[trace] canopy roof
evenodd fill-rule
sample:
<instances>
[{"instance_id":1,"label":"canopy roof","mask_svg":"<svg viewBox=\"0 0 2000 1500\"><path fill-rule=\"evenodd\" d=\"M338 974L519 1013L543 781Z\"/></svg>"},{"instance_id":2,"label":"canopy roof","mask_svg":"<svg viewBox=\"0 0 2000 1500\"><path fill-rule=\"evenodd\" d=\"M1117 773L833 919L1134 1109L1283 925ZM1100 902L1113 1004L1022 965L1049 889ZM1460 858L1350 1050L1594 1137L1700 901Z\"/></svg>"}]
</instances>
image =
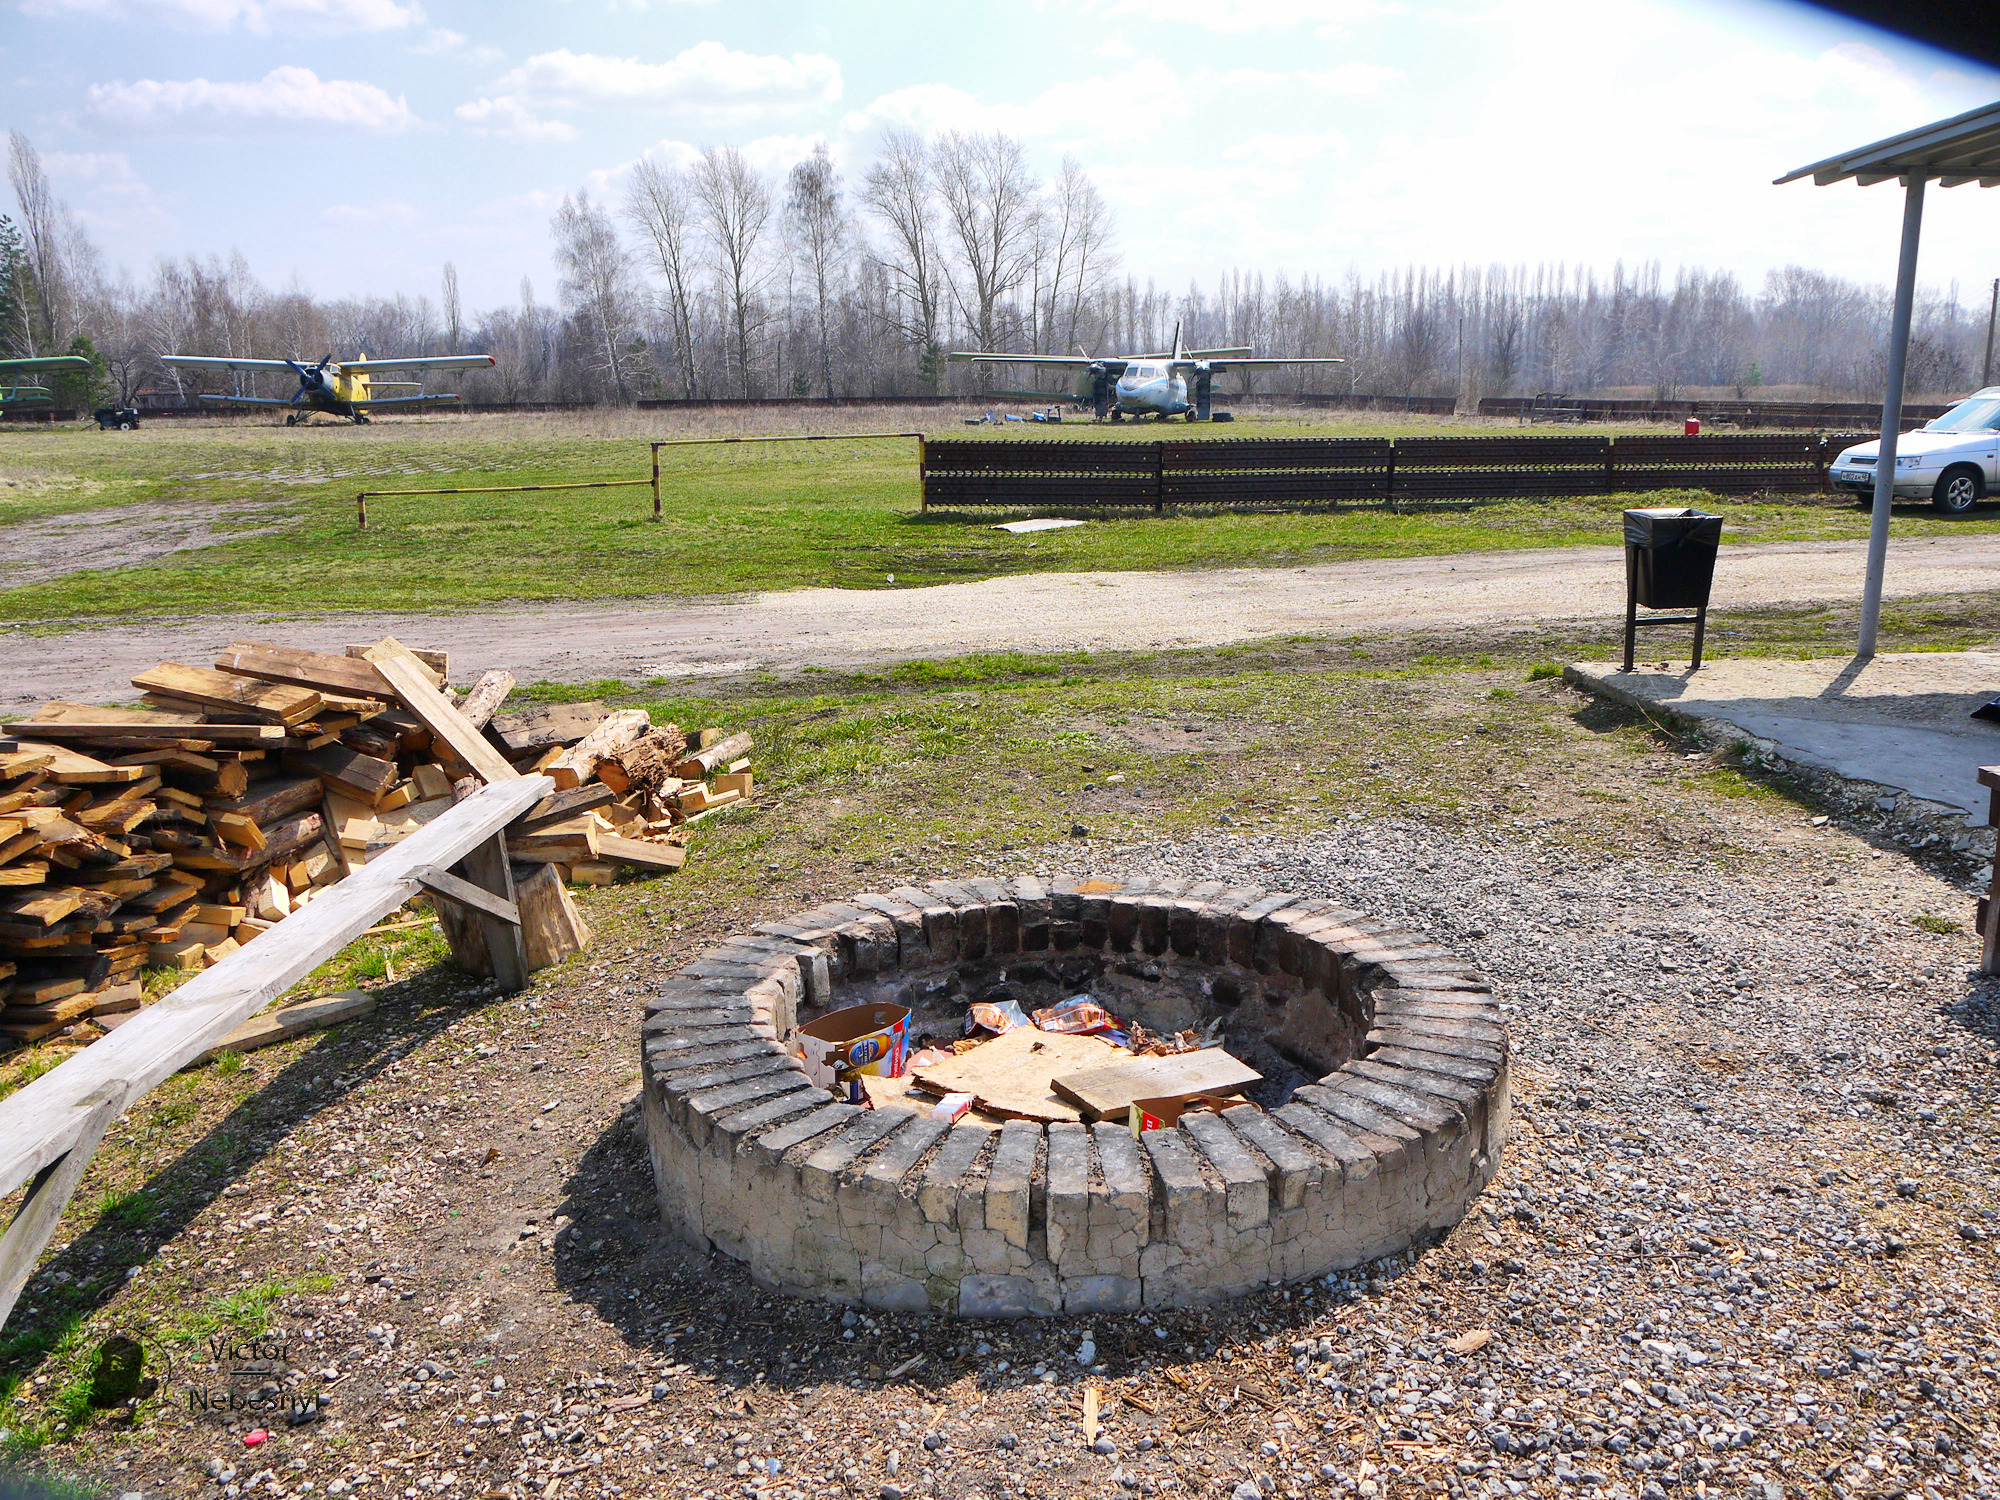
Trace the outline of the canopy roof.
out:
<instances>
[{"instance_id":1,"label":"canopy roof","mask_svg":"<svg viewBox=\"0 0 2000 1500\"><path fill-rule=\"evenodd\" d=\"M1938 181L1946 188L1976 181L1983 187L2000 186L2000 101L1928 126L1862 147L1795 170L1776 180L1779 185L1810 175L1818 186L1852 179L1865 186L1885 181L1913 178Z\"/></svg>"}]
</instances>

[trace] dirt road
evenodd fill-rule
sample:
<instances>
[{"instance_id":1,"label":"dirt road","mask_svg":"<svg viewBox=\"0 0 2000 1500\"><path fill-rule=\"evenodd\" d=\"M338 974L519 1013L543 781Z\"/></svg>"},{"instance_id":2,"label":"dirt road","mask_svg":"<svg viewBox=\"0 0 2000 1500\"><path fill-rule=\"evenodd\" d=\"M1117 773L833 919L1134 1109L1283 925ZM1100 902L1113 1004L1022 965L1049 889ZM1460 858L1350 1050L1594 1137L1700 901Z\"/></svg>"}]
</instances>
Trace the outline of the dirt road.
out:
<instances>
[{"instance_id":1,"label":"dirt road","mask_svg":"<svg viewBox=\"0 0 2000 1500\"><path fill-rule=\"evenodd\" d=\"M1623 609L1623 552L1610 547L1509 551L1267 569L1033 575L908 590L803 590L687 602L663 599L416 615L348 615L266 624L230 617L98 626L49 636L14 631L0 637L0 709L58 697L108 702L130 697L129 675L163 659L203 664L231 639L272 635L303 647L330 649L391 633L409 642L450 649L460 674L505 664L523 681L682 678L814 665L834 668L990 650L1113 650L1199 646L1288 634L1328 635L1458 625L1498 628L1551 621L1615 618ZM1749 606L1851 601L1859 595L1864 543L1846 541L1745 546L1724 552L1716 592L1718 605ZM2000 535L1970 534L1962 538L1894 544L1886 579L1890 596L1983 592L2000 586Z\"/></svg>"}]
</instances>

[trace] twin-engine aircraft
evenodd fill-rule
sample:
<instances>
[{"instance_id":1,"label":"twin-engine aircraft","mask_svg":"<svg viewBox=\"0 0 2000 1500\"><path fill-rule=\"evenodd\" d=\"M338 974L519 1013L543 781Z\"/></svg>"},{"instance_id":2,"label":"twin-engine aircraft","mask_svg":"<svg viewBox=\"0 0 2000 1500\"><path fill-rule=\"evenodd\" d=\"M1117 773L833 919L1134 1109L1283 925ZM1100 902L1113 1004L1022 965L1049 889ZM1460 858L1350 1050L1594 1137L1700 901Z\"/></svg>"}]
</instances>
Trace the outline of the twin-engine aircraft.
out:
<instances>
[{"instance_id":1,"label":"twin-engine aircraft","mask_svg":"<svg viewBox=\"0 0 2000 1500\"><path fill-rule=\"evenodd\" d=\"M69 371L87 372L91 367L90 359L77 355L54 355L48 356L0 360L0 412L52 407L55 395L48 388L31 383L23 384L23 378L42 372Z\"/></svg>"},{"instance_id":2,"label":"twin-engine aircraft","mask_svg":"<svg viewBox=\"0 0 2000 1500\"><path fill-rule=\"evenodd\" d=\"M1346 362L1339 358L1253 358L1247 348L1188 350L1183 346L1180 323L1175 324L1172 353L1097 359L1086 356L1051 356L952 351L948 358L955 362L978 361L1023 363L1074 368L1089 375L1090 391L1056 399L1089 399L1099 420L1152 415L1161 420L1180 415L1190 422L1211 419L1212 376L1226 371L1298 365L1338 365Z\"/></svg>"},{"instance_id":3,"label":"twin-engine aircraft","mask_svg":"<svg viewBox=\"0 0 2000 1500\"><path fill-rule=\"evenodd\" d=\"M289 359L273 360L199 356L162 355L161 363L172 368L180 366L221 368L232 372L288 369L299 377L298 390L285 399L209 393L198 394L199 401L228 405L287 408L286 426L306 423L315 410L366 425L373 411L383 408L455 402L461 398L455 393L425 394L423 381L384 381L376 378L380 373L492 367L495 360L487 354L391 359L359 359L336 363L330 354L313 366ZM377 396L378 389L416 389L414 396Z\"/></svg>"}]
</instances>

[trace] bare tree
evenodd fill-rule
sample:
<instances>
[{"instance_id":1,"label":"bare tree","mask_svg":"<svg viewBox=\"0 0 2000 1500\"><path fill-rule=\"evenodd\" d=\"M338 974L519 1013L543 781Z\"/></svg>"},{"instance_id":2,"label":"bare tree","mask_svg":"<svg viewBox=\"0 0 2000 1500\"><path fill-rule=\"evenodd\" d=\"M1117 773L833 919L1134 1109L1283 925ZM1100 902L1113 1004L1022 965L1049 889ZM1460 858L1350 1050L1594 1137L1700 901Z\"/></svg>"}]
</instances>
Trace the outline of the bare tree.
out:
<instances>
[{"instance_id":1,"label":"bare tree","mask_svg":"<svg viewBox=\"0 0 2000 1500\"><path fill-rule=\"evenodd\" d=\"M944 293L944 268L934 229L936 198L929 148L916 132L898 127L885 131L881 153L865 177L862 202L885 223L892 239L887 256L878 257L896 294L890 315L896 329L921 354L932 389L937 385L939 317Z\"/></svg>"},{"instance_id":2,"label":"bare tree","mask_svg":"<svg viewBox=\"0 0 2000 1500\"><path fill-rule=\"evenodd\" d=\"M609 381L619 400L628 399L628 351L634 327L634 291L631 258L620 242L609 214L582 190L573 199L567 196L552 221L556 259L561 272L558 289L566 306L582 322L592 350L591 365Z\"/></svg>"},{"instance_id":3,"label":"bare tree","mask_svg":"<svg viewBox=\"0 0 2000 1500\"><path fill-rule=\"evenodd\" d=\"M457 354L460 349L462 322L459 281L455 263L448 261L444 264L442 279L442 303L448 354Z\"/></svg>"},{"instance_id":4,"label":"bare tree","mask_svg":"<svg viewBox=\"0 0 2000 1500\"><path fill-rule=\"evenodd\" d=\"M642 158L634 168L624 212L627 219L642 231L650 245L652 262L666 282L665 298L684 397L697 398L697 333L694 314L696 265L690 240L695 210L687 174L649 158Z\"/></svg>"},{"instance_id":5,"label":"bare tree","mask_svg":"<svg viewBox=\"0 0 2000 1500\"><path fill-rule=\"evenodd\" d=\"M812 155L795 165L790 175L784 214L785 229L812 289L816 354L823 395L834 395L830 331L839 282L844 281L843 266L849 227L841 193L841 181L822 142L816 145Z\"/></svg>"},{"instance_id":6,"label":"bare tree","mask_svg":"<svg viewBox=\"0 0 2000 1500\"><path fill-rule=\"evenodd\" d=\"M994 348L1001 338L997 314L1002 303L1032 271L1035 224L1039 209L1036 184L1019 141L1000 133L973 136L951 131L939 139L934 154L934 174L959 263L952 287L954 300L982 348Z\"/></svg>"},{"instance_id":7,"label":"bare tree","mask_svg":"<svg viewBox=\"0 0 2000 1500\"><path fill-rule=\"evenodd\" d=\"M1109 250L1114 230L1110 209L1076 157L1065 155L1046 215L1053 263L1045 325L1051 344L1060 329L1062 337L1057 352L1072 353L1078 344L1086 305L1098 298L1115 261Z\"/></svg>"},{"instance_id":8,"label":"bare tree","mask_svg":"<svg viewBox=\"0 0 2000 1500\"><path fill-rule=\"evenodd\" d=\"M80 329L80 304L95 274L95 251L65 203L56 197L36 149L25 135L11 131L9 142L9 178L19 209L28 276L29 336L35 352L54 352L67 348Z\"/></svg>"},{"instance_id":9,"label":"bare tree","mask_svg":"<svg viewBox=\"0 0 2000 1500\"><path fill-rule=\"evenodd\" d=\"M704 231L716 255L716 271L727 305L733 336L732 360L737 370L740 392L745 398L753 394L752 336L761 329L760 295L765 273L759 249L773 209L769 186L736 147L711 147L703 153L693 172L693 189Z\"/></svg>"}]
</instances>

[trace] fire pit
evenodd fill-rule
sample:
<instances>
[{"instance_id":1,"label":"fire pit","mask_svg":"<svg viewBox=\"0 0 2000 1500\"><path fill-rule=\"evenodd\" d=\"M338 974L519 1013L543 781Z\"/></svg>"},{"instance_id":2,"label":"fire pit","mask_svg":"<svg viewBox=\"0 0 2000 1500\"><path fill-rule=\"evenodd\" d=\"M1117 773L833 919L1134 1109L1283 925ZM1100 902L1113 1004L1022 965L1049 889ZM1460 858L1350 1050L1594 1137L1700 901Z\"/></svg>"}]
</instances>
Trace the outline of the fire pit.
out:
<instances>
[{"instance_id":1,"label":"fire pit","mask_svg":"<svg viewBox=\"0 0 2000 1500\"><path fill-rule=\"evenodd\" d=\"M980 1317L1089 1312L1205 1302L1354 1265L1399 1250L1455 1223L1496 1169L1508 1122L1507 1039L1492 995L1476 972L1426 940L1325 901L1217 883L1022 877L935 883L824 906L722 942L665 983L642 1024L645 1125L666 1229L692 1246L740 1259L759 1282L827 1300ZM846 1005L886 1000L915 1007L918 1027L962 1016L972 1000L1007 993L1027 1006L1083 991L1154 1030L1204 1025L1263 1076L1240 1105L1134 1135L1123 1119L946 1123L925 1109L840 1103L808 1078L794 1051L799 1024Z\"/></svg>"}]
</instances>

